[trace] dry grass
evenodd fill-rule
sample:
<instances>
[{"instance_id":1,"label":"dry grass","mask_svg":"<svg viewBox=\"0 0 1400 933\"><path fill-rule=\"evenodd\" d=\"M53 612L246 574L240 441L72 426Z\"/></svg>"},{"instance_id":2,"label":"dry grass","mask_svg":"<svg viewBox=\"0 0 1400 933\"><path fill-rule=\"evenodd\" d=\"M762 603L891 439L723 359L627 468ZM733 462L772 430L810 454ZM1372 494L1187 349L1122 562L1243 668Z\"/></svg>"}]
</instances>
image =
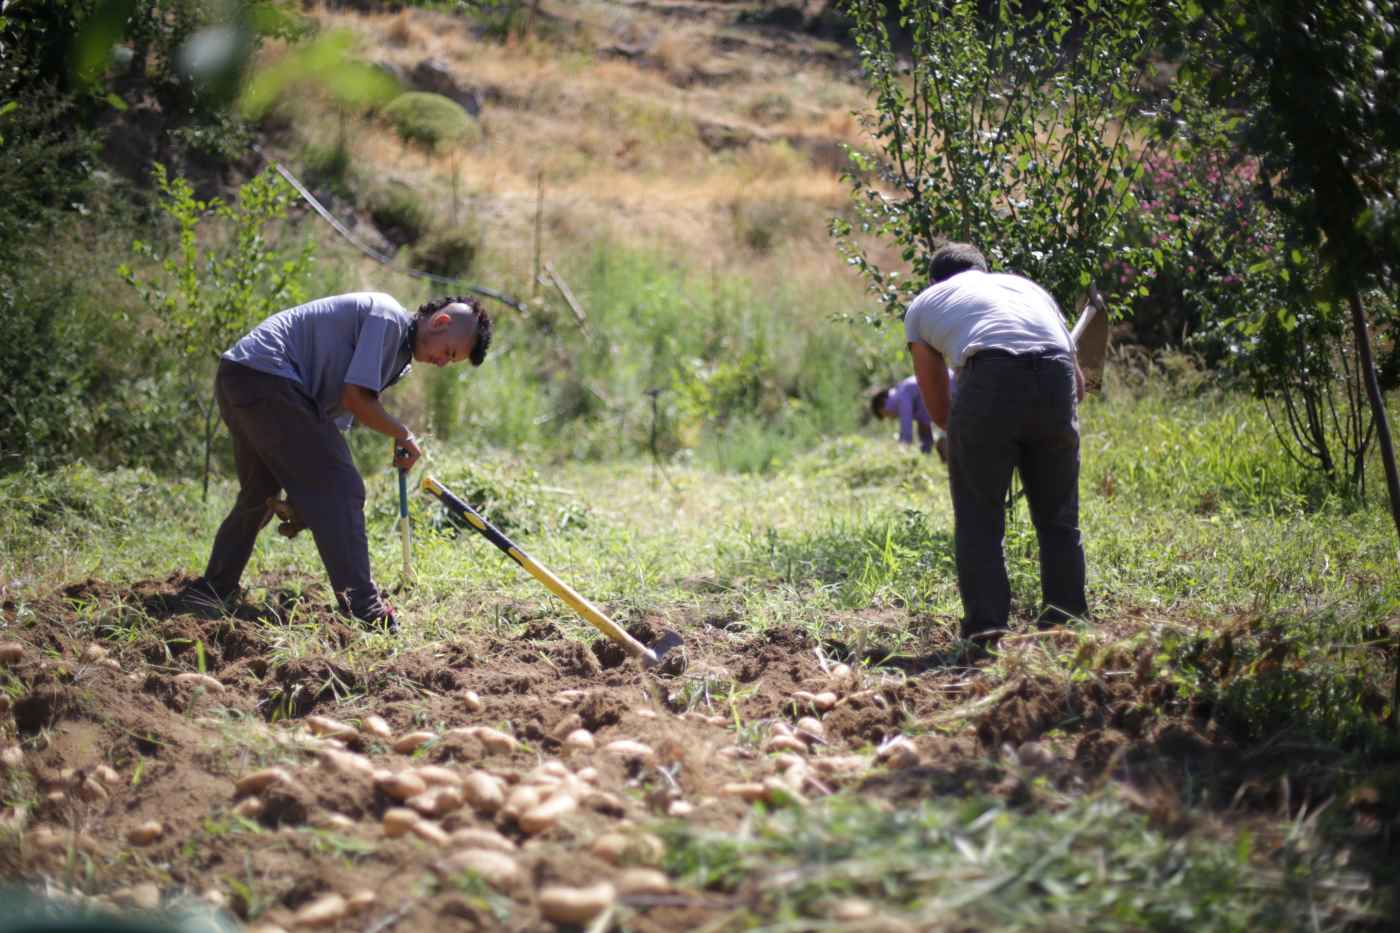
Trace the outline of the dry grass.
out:
<instances>
[{"instance_id":1,"label":"dry grass","mask_svg":"<svg viewBox=\"0 0 1400 933\"><path fill-rule=\"evenodd\" d=\"M754 272L777 259L821 276L840 270L825 232L826 220L847 203L847 190L839 180L841 143L861 143L860 129L850 112L863 105L863 91L840 75L797 61L756 40L717 46L714 37L733 28L722 23L676 22L645 10L544 3L551 16L574 23L565 48L531 37L500 44L478 40L462 19L412 8L376 16L320 7L314 14L324 28L348 29L360 37L365 60L391 63L407 71L425 58L436 58L483 97L484 142L456 160L460 204L489 232L490 262L512 264L532 255L536 193L543 184L546 249L570 250L602 238L684 254L692 261ZM450 199L453 163L446 154L432 155L406 147L383 125L370 118L347 128L354 176L363 181L393 177L439 206ZM311 94L298 100L293 124L299 134L325 145L338 120ZM697 131L700 122L727 127L752 143L711 152ZM481 267L485 276L519 279L518 269ZM633 59L606 51L619 44L644 51Z\"/></svg>"}]
</instances>

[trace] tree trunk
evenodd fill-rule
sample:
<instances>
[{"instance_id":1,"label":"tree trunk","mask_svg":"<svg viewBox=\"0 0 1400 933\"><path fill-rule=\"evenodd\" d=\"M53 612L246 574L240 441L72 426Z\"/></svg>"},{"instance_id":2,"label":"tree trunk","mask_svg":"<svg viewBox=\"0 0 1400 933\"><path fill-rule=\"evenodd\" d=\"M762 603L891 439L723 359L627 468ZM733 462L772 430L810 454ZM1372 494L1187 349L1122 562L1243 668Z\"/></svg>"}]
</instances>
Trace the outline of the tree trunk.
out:
<instances>
[{"instance_id":1,"label":"tree trunk","mask_svg":"<svg viewBox=\"0 0 1400 933\"><path fill-rule=\"evenodd\" d=\"M1354 289L1349 295L1353 325L1361 366L1361 373L1377 428L1379 447L1385 474L1390 507L1398 538L1400 540L1400 476L1397 472L1396 460L1388 420L1375 369L1368 330L1359 294Z\"/></svg>"}]
</instances>

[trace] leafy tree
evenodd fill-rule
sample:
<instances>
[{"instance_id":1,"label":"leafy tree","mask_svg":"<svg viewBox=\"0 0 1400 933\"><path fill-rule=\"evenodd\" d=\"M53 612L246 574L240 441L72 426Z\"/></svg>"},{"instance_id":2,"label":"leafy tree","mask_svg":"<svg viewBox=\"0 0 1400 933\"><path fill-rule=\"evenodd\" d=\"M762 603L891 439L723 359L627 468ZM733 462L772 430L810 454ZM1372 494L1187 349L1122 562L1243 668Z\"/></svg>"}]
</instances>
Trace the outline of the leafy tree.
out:
<instances>
[{"instance_id":1,"label":"leafy tree","mask_svg":"<svg viewBox=\"0 0 1400 933\"><path fill-rule=\"evenodd\" d=\"M1136 183L1138 210L1132 225L1136 236L1162 254L1154 275L1146 276L1122 262L1111 273L1124 282L1144 281L1148 293L1134 302L1132 314L1136 338L1191 347L1209 364L1239 375L1264 402L1285 453L1323 478L1323 488L1356 498L1364 492L1366 457L1376 438L1375 424L1357 374L1357 354L1344 313L1320 296L1321 264L1317 250L1284 202L1287 192L1262 193L1259 159L1240 149L1223 129L1239 121L1211 113L1192 116L1163 156L1146 159L1144 176ZM1384 295L1372 293L1368 302L1379 318L1394 316Z\"/></svg>"},{"instance_id":2,"label":"leafy tree","mask_svg":"<svg viewBox=\"0 0 1400 933\"><path fill-rule=\"evenodd\" d=\"M927 283L930 254L948 238L976 242L994 264L1032 277L1063 300L1087 290L1110 257L1130 255L1136 268L1150 265L1151 255L1128 244L1123 227L1135 208L1132 185L1158 124L1170 125L1172 103L1152 58L1159 41L1146 0L1044 3L899 0L899 21L910 43L907 58L896 51L886 24L887 7L883 0L848 0L846 7L875 109L861 119L878 142L878 156L850 152L856 170L849 175L857 223L835 220L832 231L849 263L860 271L890 313L897 313ZM908 277L878 267L854 238L857 229L897 244L909 268Z\"/></svg>"},{"instance_id":3,"label":"leafy tree","mask_svg":"<svg viewBox=\"0 0 1400 933\"><path fill-rule=\"evenodd\" d=\"M164 166L157 164L152 168L164 213L176 225L176 250L165 256L151 243L136 240L132 248L138 257L156 263L161 275L150 279L125 264L118 271L165 323L171 343L184 361L183 372L192 402L203 419L203 493L207 498L212 442L217 427L216 404L209 388L219 355L266 316L303 301L314 252L309 239L297 251L276 242L271 227L284 218L296 192L271 168L241 186L236 202L196 199L188 180L168 177Z\"/></svg>"},{"instance_id":4,"label":"leafy tree","mask_svg":"<svg viewBox=\"0 0 1400 933\"><path fill-rule=\"evenodd\" d=\"M1303 243L1316 249L1323 263L1313 306L1317 315L1336 321L1348 310L1357 377L1367 397L1384 466L1393 519L1400 535L1400 482L1371 339L1373 321L1393 356L1399 328L1394 310L1400 264L1400 209L1395 198L1400 178L1400 3L1395 0L1338 0L1322 5L1302 0L1183 0L1173 5L1188 62L1181 77L1206 89L1215 103L1244 108L1237 141L1261 161L1259 188L1291 217Z\"/></svg>"}]
</instances>

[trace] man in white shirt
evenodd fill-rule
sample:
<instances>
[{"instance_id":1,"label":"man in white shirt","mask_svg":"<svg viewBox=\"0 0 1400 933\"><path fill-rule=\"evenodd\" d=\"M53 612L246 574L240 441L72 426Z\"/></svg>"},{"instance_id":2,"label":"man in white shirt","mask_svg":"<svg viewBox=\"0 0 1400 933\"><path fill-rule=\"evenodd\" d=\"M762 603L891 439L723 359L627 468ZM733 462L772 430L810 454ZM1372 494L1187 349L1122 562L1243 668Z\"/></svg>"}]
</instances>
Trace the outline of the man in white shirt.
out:
<instances>
[{"instance_id":1,"label":"man in white shirt","mask_svg":"<svg viewBox=\"0 0 1400 933\"><path fill-rule=\"evenodd\" d=\"M931 260L931 285L909 305L904 327L918 384L931 419L948 434L948 464L954 513L955 557L964 612L960 635L981 647L993 644L1008 627L1010 592L1004 554L1005 505L1013 470L1019 470L1039 543L1042 596L1041 624L1054 624L1086 615L1085 561L1078 519L1079 436L1076 405L1083 398L1084 382L1072 340L1054 299L1038 285L1020 276L989 273L984 256L971 244L951 243L937 250ZM950 404L948 368L957 372L958 398Z\"/></svg>"}]
</instances>

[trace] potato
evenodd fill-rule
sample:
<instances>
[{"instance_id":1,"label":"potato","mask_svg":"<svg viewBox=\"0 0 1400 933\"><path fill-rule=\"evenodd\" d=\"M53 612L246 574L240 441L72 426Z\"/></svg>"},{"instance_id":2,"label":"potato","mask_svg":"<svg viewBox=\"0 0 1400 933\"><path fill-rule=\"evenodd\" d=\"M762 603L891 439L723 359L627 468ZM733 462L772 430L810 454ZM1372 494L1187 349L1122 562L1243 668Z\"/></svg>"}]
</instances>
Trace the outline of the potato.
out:
<instances>
[{"instance_id":1,"label":"potato","mask_svg":"<svg viewBox=\"0 0 1400 933\"><path fill-rule=\"evenodd\" d=\"M650 760L653 756L653 750L645 744L631 739L619 739L611 742L604 747L604 751L621 758L630 759Z\"/></svg>"},{"instance_id":2,"label":"potato","mask_svg":"<svg viewBox=\"0 0 1400 933\"><path fill-rule=\"evenodd\" d=\"M450 787L461 788L463 781L461 775L453 769L437 765L428 765L415 768L411 772L423 780L428 787Z\"/></svg>"},{"instance_id":3,"label":"potato","mask_svg":"<svg viewBox=\"0 0 1400 933\"><path fill-rule=\"evenodd\" d=\"M577 810L578 804L575 797L565 792L561 792L553 795L547 800L521 813L517 820L518 824L523 831L532 835L544 832L556 826L562 818Z\"/></svg>"},{"instance_id":4,"label":"potato","mask_svg":"<svg viewBox=\"0 0 1400 933\"><path fill-rule=\"evenodd\" d=\"M806 732L819 737L824 736L824 725L818 718L807 716L799 719L797 723L797 730L800 732Z\"/></svg>"},{"instance_id":5,"label":"potato","mask_svg":"<svg viewBox=\"0 0 1400 933\"><path fill-rule=\"evenodd\" d=\"M101 645L96 643L90 643L84 649L81 656L82 660L88 662L96 662L108 656L108 649Z\"/></svg>"},{"instance_id":6,"label":"potato","mask_svg":"<svg viewBox=\"0 0 1400 933\"><path fill-rule=\"evenodd\" d=\"M609 832L597 837L590 846L590 851L599 858L613 864L617 864L625 859L649 864L658 862L665 856L665 844L659 837L649 833L628 834L619 832Z\"/></svg>"},{"instance_id":7,"label":"potato","mask_svg":"<svg viewBox=\"0 0 1400 933\"><path fill-rule=\"evenodd\" d=\"M532 785L520 785L513 789L507 797L505 803L501 809L502 814L513 820L517 820L520 815L542 803L543 795L539 787Z\"/></svg>"},{"instance_id":8,"label":"potato","mask_svg":"<svg viewBox=\"0 0 1400 933\"><path fill-rule=\"evenodd\" d=\"M589 848L592 853L599 858L612 864L617 864L627 850L630 841L628 836L621 833L612 832L601 835L595 839Z\"/></svg>"},{"instance_id":9,"label":"potato","mask_svg":"<svg viewBox=\"0 0 1400 933\"><path fill-rule=\"evenodd\" d=\"M433 732L420 730L408 733L393 742L392 747L395 752L402 754L409 754L437 739L437 735Z\"/></svg>"},{"instance_id":10,"label":"potato","mask_svg":"<svg viewBox=\"0 0 1400 933\"><path fill-rule=\"evenodd\" d=\"M868 760L860 756L850 755L840 756L821 757L813 759L812 766L817 773L827 777L847 776L861 773L867 770L869 766Z\"/></svg>"},{"instance_id":11,"label":"potato","mask_svg":"<svg viewBox=\"0 0 1400 933\"><path fill-rule=\"evenodd\" d=\"M385 719L377 715L372 714L365 717L361 722L361 729L363 733L382 740L389 740L393 734L391 728Z\"/></svg>"},{"instance_id":12,"label":"potato","mask_svg":"<svg viewBox=\"0 0 1400 933\"><path fill-rule=\"evenodd\" d=\"M518 743L515 738L501 731L488 727L477 727L473 732L473 737L477 739L489 753L507 753L515 751L518 747Z\"/></svg>"},{"instance_id":13,"label":"potato","mask_svg":"<svg viewBox=\"0 0 1400 933\"><path fill-rule=\"evenodd\" d=\"M361 890L351 895L347 900L347 907L351 913L360 913L372 907L377 901L377 894L371 890Z\"/></svg>"},{"instance_id":14,"label":"potato","mask_svg":"<svg viewBox=\"0 0 1400 933\"><path fill-rule=\"evenodd\" d=\"M273 767L260 770L246 775L237 781L235 785L235 790L238 795L250 795L257 794L275 784L291 783L291 777L285 769Z\"/></svg>"},{"instance_id":15,"label":"potato","mask_svg":"<svg viewBox=\"0 0 1400 933\"><path fill-rule=\"evenodd\" d=\"M162 823L156 820L149 820L130 830L127 834L127 841L133 846L144 846L154 843L164 834L164 828Z\"/></svg>"},{"instance_id":16,"label":"potato","mask_svg":"<svg viewBox=\"0 0 1400 933\"><path fill-rule=\"evenodd\" d=\"M567 924L586 924L610 907L616 899L616 890L610 882L601 882L588 887L578 888L555 885L546 886L539 894L539 907L544 917L553 922Z\"/></svg>"},{"instance_id":17,"label":"potato","mask_svg":"<svg viewBox=\"0 0 1400 933\"><path fill-rule=\"evenodd\" d=\"M427 790L427 783L410 770L404 772L390 775L386 778L375 782L376 786L386 795L397 800L404 801L423 793Z\"/></svg>"},{"instance_id":18,"label":"potato","mask_svg":"<svg viewBox=\"0 0 1400 933\"><path fill-rule=\"evenodd\" d=\"M475 691L467 690L463 698L464 704L468 711L476 713L484 711L485 705L480 696Z\"/></svg>"},{"instance_id":19,"label":"potato","mask_svg":"<svg viewBox=\"0 0 1400 933\"><path fill-rule=\"evenodd\" d=\"M150 911L159 908L162 898L160 888L152 882L143 882L135 885L125 890L122 899L125 903L137 909Z\"/></svg>"},{"instance_id":20,"label":"potato","mask_svg":"<svg viewBox=\"0 0 1400 933\"><path fill-rule=\"evenodd\" d=\"M818 711L827 711L833 708L837 703L839 698L836 693L829 691L823 691L813 695L812 704Z\"/></svg>"},{"instance_id":21,"label":"potato","mask_svg":"<svg viewBox=\"0 0 1400 933\"><path fill-rule=\"evenodd\" d=\"M262 814L266 806L265 802L260 798L251 796L242 800L234 806L233 812L237 815L246 819L255 819Z\"/></svg>"},{"instance_id":22,"label":"potato","mask_svg":"<svg viewBox=\"0 0 1400 933\"><path fill-rule=\"evenodd\" d=\"M551 759L540 764L531 774L561 780L572 777L572 773L566 764L555 759Z\"/></svg>"},{"instance_id":23,"label":"potato","mask_svg":"<svg viewBox=\"0 0 1400 933\"><path fill-rule=\"evenodd\" d=\"M483 849L508 854L514 853L517 849L516 844L512 841L494 830L472 827L455 830L450 836L452 844L468 849Z\"/></svg>"},{"instance_id":24,"label":"potato","mask_svg":"<svg viewBox=\"0 0 1400 933\"><path fill-rule=\"evenodd\" d=\"M721 786L718 790L719 796L736 797L751 802L766 799L768 795L768 790L762 783L754 782L730 782Z\"/></svg>"},{"instance_id":25,"label":"potato","mask_svg":"<svg viewBox=\"0 0 1400 933\"><path fill-rule=\"evenodd\" d=\"M875 914L875 907L868 902L858 898L848 897L836 901L830 908L830 915L832 919L844 923L853 923L871 919Z\"/></svg>"},{"instance_id":26,"label":"potato","mask_svg":"<svg viewBox=\"0 0 1400 933\"><path fill-rule=\"evenodd\" d=\"M903 769L917 767L920 763L920 758L912 741L904 736L896 736L881 744L876 753L876 760L881 762L891 769Z\"/></svg>"},{"instance_id":27,"label":"potato","mask_svg":"<svg viewBox=\"0 0 1400 933\"><path fill-rule=\"evenodd\" d=\"M764 752L775 752L804 753L808 750L806 743L796 736L790 735L774 735L764 742L763 747Z\"/></svg>"},{"instance_id":28,"label":"potato","mask_svg":"<svg viewBox=\"0 0 1400 933\"><path fill-rule=\"evenodd\" d=\"M305 723L313 734L326 737L337 738L353 738L359 735L358 730L347 723L326 716L312 715L305 718Z\"/></svg>"},{"instance_id":29,"label":"potato","mask_svg":"<svg viewBox=\"0 0 1400 933\"><path fill-rule=\"evenodd\" d=\"M318 751L318 755L320 762L324 768L335 773L358 776L372 779L376 770L368 758L362 755L336 749L325 748Z\"/></svg>"},{"instance_id":30,"label":"potato","mask_svg":"<svg viewBox=\"0 0 1400 933\"><path fill-rule=\"evenodd\" d=\"M328 926L336 923L345 917L349 911L348 903L344 897L336 893L330 893L322 896L302 907L295 915L295 921L299 926L316 927Z\"/></svg>"},{"instance_id":31,"label":"potato","mask_svg":"<svg viewBox=\"0 0 1400 933\"><path fill-rule=\"evenodd\" d=\"M522 872L514 858L505 853L488 849L467 848L456 852L433 865L433 870L440 875L451 877L467 872L472 872L494 888L508 888L523 880Z\"/></svg>"},{"instance_id":32,"label":"potato","mask_svg":"<svg viewBox=\"0 0 1400 933\"><path fill-rule=\"evenodd\" d=\"M121 783L121 778L117 771L108 765L103 764L96 767L93 771L93 776L98 780L107 785L116 785Z\"/></svg>"},{"instance_id":33,"label":"potato","mask_svg":"<svg viewBox=\"0 0 1400 933\"><path fill-rule=\"evenodd\" d=\"M17 642L5 642L0 644L0 664L12 665L20 663L24 659L26 652L25 647L21 644Z\"/></svg>"},{"instance_id":34,"label":"potato","mask_svg":"<svg viewBox=\"0 0 1400 933\"><path fill-rule=\"evenodd\" d=\"M105 787L92 776L88 776L79 785L77 789L78 796L84 801L89 803L108 800L109 794Z\"/></svg>"},{"instance_id":35,"label":"potato","mask_svg":"<svg viewBox=\"0 0 1400 933\"><path fill-rule=\"evenodd\" d=\"M652 894L667 894L673 889L667 874L657 869L644 867L633 867L622 870L616 878L615 885L618 893L624 896Z\"/></svg>"},{"instance_id":36,"label":"potato","mask_svg":"<svg viewBox=\"0 0 1400 933\"><path fill-rule=\"evenodd\" d=\"M18 768L23 764L24 756L22 748L17 745L9 746L0 751L0 763L9 768Z\"/></svg>"},{"instance_id":37,"label":"potato","mask_svg":"<svg viewBox=\"0 0 1400 933\"><path fill-rule=\"evenodd\" d=\"M215 693L223 691L224 685L214 677L206 674L194 672L185 672L175 676L174 681L179 684L195 687L201 687Z\"/></svg>"},{"instance_id":38,"label":"potato","mask_svg":"<svg viewBox=\"0 0 1400 933\"><path fill-rule=\"evenodd\" d=\"M405 801L410 807L427 816L440 817L460 809L464 801L463 795L459 789L448 787L437 787L410 798Z\"/></svg>"},{"instance_id":39,"label":"potato","mask_svg":"<svg viewBox=\"0 0 1400 933\"><path fill-rule=\"evenodd\" d=\"M838 663L832 667L829 673L830 677L833 681L840 682L850 680L853 673L851 667L844 663Z\"/></svg>"},{"instance_id":40,"label":"potato","mask_svg":"<svg viewBox=\"0 0 1400 933\"><path fill-rule=\"evenodd\" d=\"M1017 758L1022 766L1028 768L1044 768L1054 764L1056 760L1055 753L1045 744L1033 741L1029 741L1021 744L1017 750Z\"/></svg>"},{"instance_id":41,"label":"potato","mask_svg":"<svg viewBox=\"0 0 1400 933\"><path fill-rule=\"evenodd\" d=\"M451 837L439 826L430 820L420 820L410 827L410 831L424 840L440 847L448 846Z\"/></svg>"},{"instance_id":42,"label":"potato","mask_svg":"<svg viewBox=\"0 0 1400 933\"><path fill-rule=\"evenodd\" d=\"M382 828L385 835L391 838L395 838L408 833L421 818L417 811L407 808L395 807L386 810L382 820Z\"/></svg>"},{"instance_id":43,"label":"potato","mask_svg":"<svg viewBox=\"0 0 1400 933\"><path fill-rule=\"evenodd\" d=\"M317 826L344 832L354 831L358 826L357 821L347 815L335 812L329 812L315 821Z\"/></svg>"},{"instance_id":44,"label":"potato","mask_svg":"<svg viewBox=\"0 0 1400 933\"><path fill-rule=\"evenodd\" d=\"M497 778L482 771L471 771L464 779L462 788L465 799L478 811L489 814L497 812L505 804L505 791L503 783Z\"/></svg>"}]
</instances>

